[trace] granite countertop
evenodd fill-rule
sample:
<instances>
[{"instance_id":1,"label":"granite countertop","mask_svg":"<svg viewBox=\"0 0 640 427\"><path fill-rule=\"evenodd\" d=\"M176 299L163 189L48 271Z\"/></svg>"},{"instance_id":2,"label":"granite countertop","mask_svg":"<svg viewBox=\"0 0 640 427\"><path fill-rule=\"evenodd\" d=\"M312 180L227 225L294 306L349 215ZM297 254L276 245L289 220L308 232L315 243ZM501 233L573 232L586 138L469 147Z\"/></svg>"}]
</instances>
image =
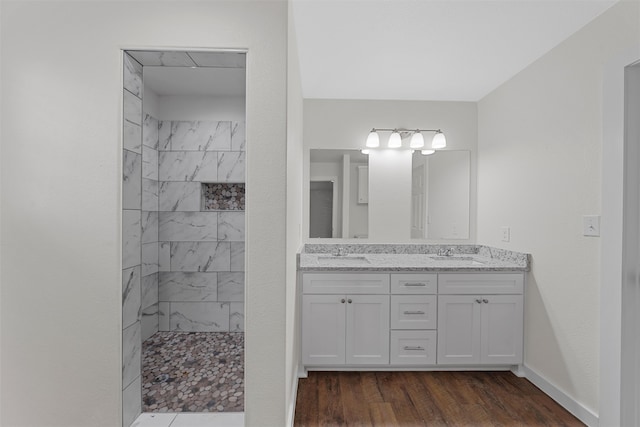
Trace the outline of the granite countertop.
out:
<instances>
[{"instance_id":1,"label":"granite countertop","mask_svg":"<svg viewBox=\"0 0 640 427\"><path fill-rule=\"evenodd\" d=\"M298 258L298 270L303 271L432 271L463 271L476 272L499 271L529 271L529 255L521 253L483 246L470 245L446 246L454 251L452 256L438 256L438 252L443 247L436 245L342 245L329 244L325 245L306 245ZM339 247L344 249L348 255L338 256L334 255Z\"/></svg>"}]
</instances>

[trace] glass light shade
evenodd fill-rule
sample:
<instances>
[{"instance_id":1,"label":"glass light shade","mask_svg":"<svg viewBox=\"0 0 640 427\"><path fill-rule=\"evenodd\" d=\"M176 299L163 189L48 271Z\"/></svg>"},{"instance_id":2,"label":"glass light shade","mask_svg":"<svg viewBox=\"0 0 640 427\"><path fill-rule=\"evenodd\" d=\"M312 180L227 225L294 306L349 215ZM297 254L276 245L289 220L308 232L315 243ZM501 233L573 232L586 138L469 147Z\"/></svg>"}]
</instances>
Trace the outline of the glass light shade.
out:
<instances>
[{"instance_id":1,"label":"glass light shade","mask_svg":"<svg viewBox=\"0 0 640 427\"><path fill-rule=\"evenodd\" d=\"M371 152L370 151L369 149L362 149L361 152L362 154L367 155Z\"/></svg>"},{"instance_id":2,"label":"glass light shade","mask_svg":"<svg viewBox=\"0 0 640 427\"><path fill-rule=\"evenodd\" d=\"M379 137L378 133L374 130L372 130L369 134L366 141L366 147L374 148L379 147L380 143L379 142Z\"/></svg>"},{"instance_id":3,"label":"glass light shade","mask_svg":"<svg viewBox=\"0 0 640 427\"><path fill-rule=\"evenodd\" d=\"M419 132L417 132L412 135L410 142L410 148L420 148L424 147L424 139L423 135Z\"/></svg>"},{"instance_id":4,"label":"glass light shade","mask_svg":"<svg viewBox=\"0 0 640 427\"><path fill-rule=\"evenodd\" d=\"M426 156L427 155L431 155L435 153L435 150L431 149L423 149L425 150L421 150L421 154Z\"/></svg>"},{"instance_id":5,"label":"glass light shade","mask_svg":"<svg viewBox=\"0 0 640 427\"><path fill-rule=\"evenodd\" d=\"M441 132L436 132L433 138L432 143L431 145L433 149L445 148L446 146L446 139L443 133Z\"/></svg>"},{"instance_id":6,"label":"glass light shade","mask_svg":"<svg viewBox=\"0 0 640 427\"><path fill-rule=\"evenodd\" d=\"M400 133L396 131L394 131L390 136L388 142L388 147L391 148L400 148L402 145L402 139Z\"/></svg>"}]
</instances>

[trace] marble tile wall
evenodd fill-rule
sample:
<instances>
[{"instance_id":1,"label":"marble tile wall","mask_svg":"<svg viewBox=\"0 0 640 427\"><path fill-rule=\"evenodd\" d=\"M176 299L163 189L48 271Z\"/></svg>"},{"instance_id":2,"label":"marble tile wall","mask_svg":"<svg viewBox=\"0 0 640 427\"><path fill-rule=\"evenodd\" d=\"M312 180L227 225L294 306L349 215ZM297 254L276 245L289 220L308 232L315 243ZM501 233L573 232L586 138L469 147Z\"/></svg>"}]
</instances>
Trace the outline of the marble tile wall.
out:
<instances>
[{"instance_id":1,"label":"marble tile wall","mask_svg":"<svg viewBox=\"0 0 640 427\"><path fill-rule=\"evenodd\" d=\"M143 112L142 127L142 229L141 256L141 272L142 282L141 291L142 295L141 302L141 337L144 342L158 331L158 283L159 261L159 155L158 147L159 142L159 121L150 115Z\"/></svg>"},{"instance_id":2,"label":"marble tile wall","mask_svg":"<svg viewBox=\"0 0 640 427\"><path fill-rule=\"evenodd\" d=\"M154 162L145 155L142 142L142 66L125 52L124 57L123 84L123 136L122 189L122 269L122 369L123 391L123 426L129 426L141 412L141 389L142 307L142 288L146 283L143 277L144 244L152 238L150 229L158 220L142 211L145 190L143 176L151 173L147 165Z\"/></svg>"},{"instance_id":3,"label":"marble tile wall","mask_svg":"<svg viewBox=\"0 0 640 427\"><path fill-rule=\"evenodd\" d=\"M217 121L157 121L158 141L158 265L158 326L160 331L188 331L199 332L244 331L244 250L245 228L244 199L245 164L245 131L243 122ZM147 269L143 252L142 269ZM145 172L143 155L143 177Z\"/></svg>"}]
</instances>

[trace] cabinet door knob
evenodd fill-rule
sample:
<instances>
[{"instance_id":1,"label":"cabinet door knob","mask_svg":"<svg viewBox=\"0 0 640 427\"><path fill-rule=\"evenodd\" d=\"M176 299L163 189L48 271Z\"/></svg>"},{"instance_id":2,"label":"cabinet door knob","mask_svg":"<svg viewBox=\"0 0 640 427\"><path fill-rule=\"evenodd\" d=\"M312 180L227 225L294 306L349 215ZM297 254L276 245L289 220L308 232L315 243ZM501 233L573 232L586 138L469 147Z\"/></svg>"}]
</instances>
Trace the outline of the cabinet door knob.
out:
<instances>
[{"instance_id":1,"label":"cabinet door knob","mask_svg":"<svg viewBox=\"0 0 640 427\"><path fill-rule=\"evenodd\" d=\"M352 303L352 299L348 299L347 303L348 302L350 305Z\"/></svg>"},{"instance_id":2,"label":"cabinet door knob","mask_svg":"<svg viewBox=\"0 0 640 427\"><path fill-rule=\"evenodd\" d=\"M479 299L474 300L477 302L475 303L482 303L482 301L483 300Z\"/></svg>"},{"instance_id":3,"label":"cabinet door knob","mask_svg":"<svg viewBox=\"0 0 640 427\"><path fill-rule=\"evenodd\" d=\"M345 299L343 299L345 298L341 299L341 303L345 303Z\"/></svg>"},{"instance_id":4,"label":"cabinet door knob","mask_svg":"<svg viewBox=\"0 0 640 427\"><path fill-rule=\"evenodd\" d=\"M488 303L489 302L488 299L483 299L483 301L482 299L483 303Z\"/></svg>"}]
</instances>

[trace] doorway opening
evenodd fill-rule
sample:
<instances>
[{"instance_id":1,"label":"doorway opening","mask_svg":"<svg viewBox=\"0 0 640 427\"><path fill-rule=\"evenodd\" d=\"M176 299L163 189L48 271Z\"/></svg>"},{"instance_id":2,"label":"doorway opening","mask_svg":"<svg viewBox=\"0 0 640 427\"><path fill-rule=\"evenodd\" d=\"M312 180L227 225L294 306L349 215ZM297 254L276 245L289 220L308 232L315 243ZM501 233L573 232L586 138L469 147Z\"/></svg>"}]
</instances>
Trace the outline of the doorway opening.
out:
<instances>
[{"instance_id":1,"label":"doorway opening","mask_svg":"<svg viewBox=\"0 0 640 427\"><path fill-rule=\"evenodd\" d=\"M122 184L123 280L123 346L123 426L130 426L142 412L181 412L244 412L245 176L246 139L245 135L246 51L168 51L128 50L123 52L123 180Z\"/></svg>"},{"instance_id":2,"label":"doorway opening","mask_svg":"<svg viewBox=\"0 0 640 427\"><path fill-rule=\"evenodd\" d=\"M335 212L337 208L337 193L335 187L336 179L329 179L325 180L311 180L310 185L310 238L328 238L337 237L335 231L335 220L337 216Z\"/></svg>"}]
</instances>

